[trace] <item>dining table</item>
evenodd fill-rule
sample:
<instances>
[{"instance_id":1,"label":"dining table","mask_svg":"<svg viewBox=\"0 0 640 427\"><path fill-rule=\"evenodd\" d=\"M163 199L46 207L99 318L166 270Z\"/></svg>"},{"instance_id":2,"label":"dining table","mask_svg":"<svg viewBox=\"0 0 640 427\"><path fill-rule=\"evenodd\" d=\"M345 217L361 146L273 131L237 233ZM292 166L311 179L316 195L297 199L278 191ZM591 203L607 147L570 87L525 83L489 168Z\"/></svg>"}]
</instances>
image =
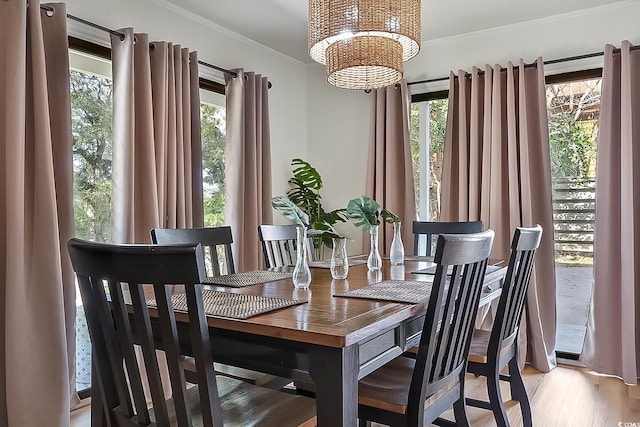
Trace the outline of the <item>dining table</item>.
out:
<instances>
[{"instance_id":1,"label":"dining table","mask_svg":"<svg viewBox=\"0 0 640 427\"><path fill-rule=\"evenodd\" d=\"M206 289L217 296L286 302L278 308L259 314L236 317L230 313L206 314L215 361L226 364L271 374L297 381L314 382L317 411L317 425L321 427L356 426L357 420L358 380L419 343L428 299L428 292L414 302L401 302L390 300L389 293L355 295L387 283L397 287L407 283L428 289L435 276L426 270L434 265L430 257L406 257L404 265L392 265L385 259L380 271L369 271L365 262L354 260L346 279L333 279L328 265L317 265L311 269L312 277L309 289L295 289L292 279L286 275L267 282L237 287L215 284L206 285ZM479 306L485 306L500 295L500 290L506 271L506 266L496 266L487 270ZM183 348L188 352L189 333L180 333ZM260 301L244 303L261 312Z\"/></svg>"}]
</instances>

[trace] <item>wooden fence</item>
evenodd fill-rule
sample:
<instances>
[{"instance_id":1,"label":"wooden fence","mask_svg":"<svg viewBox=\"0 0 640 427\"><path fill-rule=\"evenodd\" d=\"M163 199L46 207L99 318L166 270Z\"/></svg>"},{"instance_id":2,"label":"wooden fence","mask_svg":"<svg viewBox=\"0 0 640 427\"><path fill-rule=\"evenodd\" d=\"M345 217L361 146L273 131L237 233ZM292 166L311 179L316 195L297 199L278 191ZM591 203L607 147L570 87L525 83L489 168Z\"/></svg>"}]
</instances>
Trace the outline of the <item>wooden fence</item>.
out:
<instances>
[{"instance_id":1,"label":"wooden fence","mask_svg":"<svg viewBox=\"0 0 640 427\"><path fill-rule=\"evenodd\" d=\"M554 236L556 257L573 256L593 257L593 244L595 213L595 179L562 178L553 180L553 198Z\"/></svg>"}]
</instances>

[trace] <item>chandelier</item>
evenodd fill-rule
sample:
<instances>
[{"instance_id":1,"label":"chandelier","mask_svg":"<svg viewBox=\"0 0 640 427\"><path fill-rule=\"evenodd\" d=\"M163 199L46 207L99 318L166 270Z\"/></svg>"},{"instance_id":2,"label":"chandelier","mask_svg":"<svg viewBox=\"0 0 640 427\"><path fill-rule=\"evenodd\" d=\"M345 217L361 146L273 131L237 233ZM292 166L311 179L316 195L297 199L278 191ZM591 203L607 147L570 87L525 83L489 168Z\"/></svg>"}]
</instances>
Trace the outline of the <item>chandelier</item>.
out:
<instances>
[{"instance_id":1,"label":"chandelier","mask_svg":"<svg viewBox=\"0 0 640 427\"><path fill-rule=\"evenodd\" d=\"M403 62L413 57L419 52L421 37L421 0L309 0L309 12L308 45L311 58L326 66L327 81L334 86L349 89L369 89L380 88L397 82L403 78Z\"/></svg>"}]
</instances>

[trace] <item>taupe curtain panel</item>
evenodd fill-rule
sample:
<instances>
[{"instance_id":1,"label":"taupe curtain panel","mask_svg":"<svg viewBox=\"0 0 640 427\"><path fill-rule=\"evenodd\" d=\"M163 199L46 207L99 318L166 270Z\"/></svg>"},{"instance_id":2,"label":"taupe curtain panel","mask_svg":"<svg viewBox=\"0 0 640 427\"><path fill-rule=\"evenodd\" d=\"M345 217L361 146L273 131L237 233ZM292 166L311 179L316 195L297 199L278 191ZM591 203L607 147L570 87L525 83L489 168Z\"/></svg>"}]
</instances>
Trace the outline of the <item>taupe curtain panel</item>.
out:
<instances>
[{"instance_id":1,"label":"taupe curtain panel","mask_svg":"<svg viewBox=\"0 0 640 427\"><path fill-rule=\"evenodd\" d=\"M118 35L111 37L113 78L113 202L113 240L117 243L149 243L151 227L184 228L201 227L203 223L199 85L196 53L168 42L149 42L148 34L136 33L130 28L118 30L126 35L123 41Z\"/></svg>"},{"instance_id":2,"label":"taupe curtain panel","mask_svg":"<svg viewBox=\"0 0 640 427\"><path fill-rule=\"evenodd\" d=\"M491 258L508 260L511 240L515 227L539 224L544 228L542 241L536 255L535 268L527 295L527 358L536 369L546 372L555 367L555 334L556 330L555 275L550 160L543 63L539 58L535 67L525 67L522 59L516 67L510 62L504 72L499 65L485 67L483 72L474 66L468 78L465 71L459 71L457 76L451 73L449 96L449 106L443 160L441 219L445 221L482 220L485 228L492 228L496 233Z\"/></svg>"},{"instance_id":3,"label":"taupe curtain panel","mask_svg":"<svg viewBox=\"0 0 640 427\"><path fill-rule=\"evenodd\" d=\"M640 227L638 221L640 217L640 50L631 51L631 42L624 41L619 52L614 53L614 46L608 44L605 48L597 157L596 192L596 214L594 246L594 282L592 302L584 348L581 359L588 367L600 373L614 375L623 379L625 383L636 385L640 372Z\"/></svg>"},{"instance_id":4,"label":"taupe curtain panel","mask_svg":"<svg viewBox=\"0 0 640 427\"><path fill-rule=\"evenodd\" d=\"M271 203L272 188L268 92L268 81L267 77L240 69L236 69L237 77L225 74L226 88L226 145L225 156L226 196L225 213L226 222L231 226L234 240L233 249L237 271L247 271L257 269L263 261L263 257L257 233L257 227L261 224L270 224L274 221Z\"/></svg>"},{"instance_id":5,"label":"taupe curtain panel","mask_svg":"<svg viewBox=\"0 0 640 427\"><path fill-rule=\"evenodd\" d=\"M0 303L2 307L0 343L0 426L68 426L70 405L78 402L75 393L75 293L74 276L65 245L74 233L72 194L72 144L66 11L64 4L49 4L52 12L41 11L39 0L9 0L0 2L0 133L0 281Z\"/></svg>"},{"instance_id":6,"label":"taupe curtain panel","mask_svg":"<svg viewBox=\"0 0 640 427\"><path fill-rule=\"evenodd\" d=\"M372 110L366 186L366 194L378 202L380 206L397 214L402 220L401 232L405 250L410 252L413 243L412 221L416 219L416 205L409 131L410 110L411 102L406 80L402 79L400 83L372 91ZM381 253L388 254L393 237L393 228L383 223L379 232L379 244ZM370 239L363 239L363 250L369 251Z\"/></svg>"}]
</instances>

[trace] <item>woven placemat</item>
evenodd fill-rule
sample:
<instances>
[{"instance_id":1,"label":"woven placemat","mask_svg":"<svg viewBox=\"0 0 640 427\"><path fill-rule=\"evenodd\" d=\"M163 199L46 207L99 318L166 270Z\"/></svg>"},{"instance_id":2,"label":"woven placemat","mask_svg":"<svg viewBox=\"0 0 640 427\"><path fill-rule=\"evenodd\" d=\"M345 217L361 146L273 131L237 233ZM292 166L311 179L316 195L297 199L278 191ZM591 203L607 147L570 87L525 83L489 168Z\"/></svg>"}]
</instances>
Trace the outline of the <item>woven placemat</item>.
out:
<instances>
[{"instance_id":1,"label":"woven placemat","mask_svg":"<svg viewBox=\"0 0 640 427\"><path fill-rule=\"evenodd\" d=\"M432 287L432 282L420 281L386 280L365 287L353 290L340 294L334 294L334 296L341 297L345 297L371 299L409 303L419 303L428 300Z\"/></svg>"},{"instance_id":2,"label":"woven placemat","mask_svg":"<svg viewBox=\"0 0 640 427\"><path fill-rule=\"evenodd\" d=\"M237 288L291 278L293 273L289 272L285 272L261 270L253 271L210 277L206 278L203 282L203 284L212 284Z\"/></svg>"},{"instance_id":3,"label":"woven placemat","mask_svg":"<svg viewBox=\"0 0 640 427\"><path fill-rule=\"evenodd\" d=\"M206 314L219 317L238 319L244 319L261 314L282 308L302 304L308 302L303 300L292 300L286 299L234 293L209 290L202 290L203 304ZM174 310L186 312L187 310L186 295L183 293L172 295L172 301ZM147 300L147 305L152 306L157 306L155 299Z\"/></svg>"},{"instance_id":4,"label":"woven placemat","mask_svg":"<svg viewBox=\"0 0 640 427\"><path fill-rule=\"evenodd\" d=\"M321 261L312 261L308 262L309 267L312 268L324 268L329 269L330 267L330 260L323 260ZM349 267L351 267L359 265L367 264L367 260L361 259L349 259L348 262Z\"/></svg>"}]
</instances>

